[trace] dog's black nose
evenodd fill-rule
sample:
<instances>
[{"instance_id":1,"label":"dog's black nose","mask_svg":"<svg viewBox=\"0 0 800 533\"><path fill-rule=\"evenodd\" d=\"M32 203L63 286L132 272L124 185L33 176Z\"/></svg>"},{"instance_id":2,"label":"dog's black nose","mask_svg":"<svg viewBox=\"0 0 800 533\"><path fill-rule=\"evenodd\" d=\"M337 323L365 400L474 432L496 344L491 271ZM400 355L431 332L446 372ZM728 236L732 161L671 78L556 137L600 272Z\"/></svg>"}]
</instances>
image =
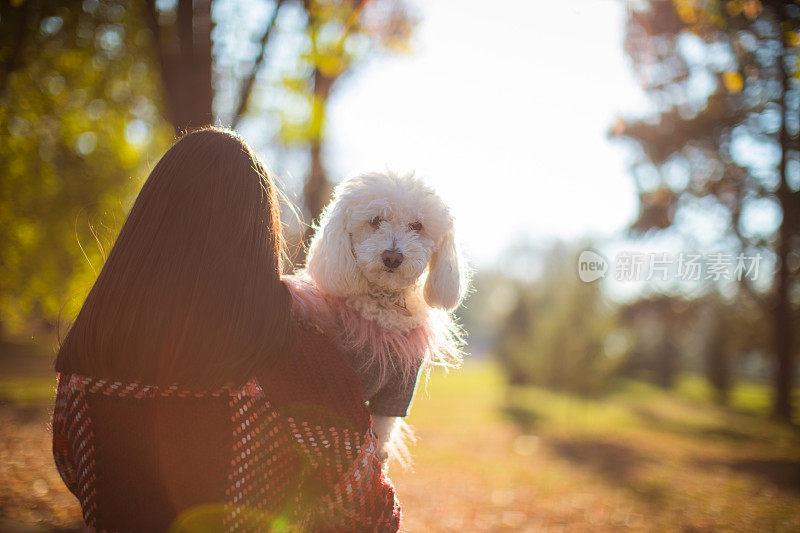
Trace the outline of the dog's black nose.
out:
<instances>
[{"instance_id":1,"label":"dog's black nose","mask_svg":"<svg viewBox=\"0 0 800 533\"><path fill-rule=\"evenodd\" d=\"M386 250L382 252L381 257L384 265L389 268L393 269L399 267L403 261L404 257L403 254L395 250Z\"/></svg>"}]
</instances>

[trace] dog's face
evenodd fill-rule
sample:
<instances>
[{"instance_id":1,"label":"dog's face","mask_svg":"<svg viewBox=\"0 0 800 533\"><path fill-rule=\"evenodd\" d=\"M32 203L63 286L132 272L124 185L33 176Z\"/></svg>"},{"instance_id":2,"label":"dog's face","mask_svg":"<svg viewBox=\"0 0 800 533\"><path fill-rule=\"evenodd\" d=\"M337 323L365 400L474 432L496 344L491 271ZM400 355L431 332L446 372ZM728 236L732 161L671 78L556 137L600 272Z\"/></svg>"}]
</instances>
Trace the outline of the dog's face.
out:
<instances>
[{"instance_id":1,"label":"dog's face","mask_svg":"<svg viewBox=\"0 0 800 533\"><path fill-rule=\"evenodd\" d=\"M340 296L365 294L370 286L391 291L399 291L414 285L428 268L424 296L429 305L449 309L456 308L463 294L465 282L463 262L456 246L452 216L448 208L434 191L417 178L390 174L368 174L349 179L337 187L334 200L327 208L309 251L307 271L323 291Z\"/></svg>"},{"instance_id":2,"label":"dog's face","mask_svg":"<svg viewBox=\"0 0 800 533\"><path fill-rule=\"evenodd\" d=\"M412 205L409 198L396 198L390 199L380 198L363 205L352 206L349 230L352 248L356 265L362 275L371 283L382 288L392 290L401 290L413 285L424 272L431 258L437 236L422 221L425 217Z\"/></svg>"}]
</instances>

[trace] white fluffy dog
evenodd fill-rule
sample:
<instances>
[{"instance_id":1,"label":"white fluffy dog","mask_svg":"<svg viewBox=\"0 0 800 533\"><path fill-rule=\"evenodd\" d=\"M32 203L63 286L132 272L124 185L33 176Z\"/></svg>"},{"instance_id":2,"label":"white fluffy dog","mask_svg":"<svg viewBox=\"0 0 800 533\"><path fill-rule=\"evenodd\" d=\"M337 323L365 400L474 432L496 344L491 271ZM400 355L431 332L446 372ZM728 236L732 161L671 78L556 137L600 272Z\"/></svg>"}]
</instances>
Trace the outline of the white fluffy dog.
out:
<instances>
[{"instance_id":1,"label":"white fluffy dog","mask_svg":"<svg viewBox=\"0 0 800 533\"><path fill-rule=\"evenodd\" d=\"M453 217L448 207L432 189L411 174L369 173L346 180L336 188L333 201L326 208L309 250L306 267L291 284L300 313L314 321L340 343L359 376L373 417L373 429L378 438L382 456L399 454L397 437L403 426L396 421L407 414L418 376L433 364L458 365L462 359L460 331L450 314L459 305L467 290L468 271L457 244Z\"/></svg>"}]
</instances>

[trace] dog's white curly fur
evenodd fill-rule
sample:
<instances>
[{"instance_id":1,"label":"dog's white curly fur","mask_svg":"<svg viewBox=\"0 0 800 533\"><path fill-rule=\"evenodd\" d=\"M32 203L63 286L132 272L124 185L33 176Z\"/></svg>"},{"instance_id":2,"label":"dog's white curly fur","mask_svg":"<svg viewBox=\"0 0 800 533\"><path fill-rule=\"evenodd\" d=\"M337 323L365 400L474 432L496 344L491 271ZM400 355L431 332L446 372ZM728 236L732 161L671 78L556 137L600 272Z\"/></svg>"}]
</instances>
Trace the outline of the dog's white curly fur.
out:
<instances>
[{"instance_id":1,"label":"dog's white curly fur","mask_svg":"<svg viewBox=\"0 0 800 533\"><path fill-rule=\"evenodd\" d=\"M454 220L449 208L434 190L413 174L399 175L392 173L367 173L345 180L335 190L334 199L324 211L317 232L309 248L306 270L320 289L329 294L347 298L355 304L358 299L362 315L390 329L409 331L424 319L427 306L451 310L457 307L466 293L468 272L455 238ZM396 298L404 295L412 317L399 321L395 313L387 313L376 297L381 293ZM388 271L381 258L381 253L392 248L403 254L405 261L396 269ZM431 265L422 291L417 290L421 276ZM410 227L419 222L422 228L418 232ZM377 218L377 229L372 223Z\"/></svg>"},{"instance_id":2,"label":"dog's white curly fur","mask_svg":"<svg viewBox=\"0 0 800 533\"><path fill-rule=\"evenodd\" d=\"M445 340L436 350L442 353L429 354L429 360L460 363L460 333L450 314L461 302L467 291L469 272L456 240L454 220L450 209L433 189L411 173L403 175L388 172L362 174L344 181L336 188L333 201L326 207L309 249L305 271L300 275L309 278L324 293L342 298L351 309L388 330L405 333L423 324L430 325ZM394 456L404 445L398 434L409 433L393 418L375 416L374 425L383 452L395 450ZM402 254L402 263L395 268L388 268L381 255L387 250Z\"/></svg>"}]
</instances>

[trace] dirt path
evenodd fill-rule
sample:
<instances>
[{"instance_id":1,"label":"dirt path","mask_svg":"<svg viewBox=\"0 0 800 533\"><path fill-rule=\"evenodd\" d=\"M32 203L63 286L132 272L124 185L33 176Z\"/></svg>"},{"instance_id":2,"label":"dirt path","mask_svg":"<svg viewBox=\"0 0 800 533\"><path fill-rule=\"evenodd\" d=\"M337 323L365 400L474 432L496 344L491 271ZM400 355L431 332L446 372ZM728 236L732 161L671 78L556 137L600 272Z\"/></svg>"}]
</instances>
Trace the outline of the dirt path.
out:
<instances>
[{"instance_id":1,"label":"dirt path","mask_svg":"<svg viewBox=\"0 0 800 533\"><path fill-rule=\"evenodd\" d=\"M22 407L3 404L0 408L0 531L55 531L76 530L80 519L80 509L76 500L63 484L55 468L50 451L51 439L48 427L49 419L49 408L41 406Z\"/></svg>"}]
</instances>

